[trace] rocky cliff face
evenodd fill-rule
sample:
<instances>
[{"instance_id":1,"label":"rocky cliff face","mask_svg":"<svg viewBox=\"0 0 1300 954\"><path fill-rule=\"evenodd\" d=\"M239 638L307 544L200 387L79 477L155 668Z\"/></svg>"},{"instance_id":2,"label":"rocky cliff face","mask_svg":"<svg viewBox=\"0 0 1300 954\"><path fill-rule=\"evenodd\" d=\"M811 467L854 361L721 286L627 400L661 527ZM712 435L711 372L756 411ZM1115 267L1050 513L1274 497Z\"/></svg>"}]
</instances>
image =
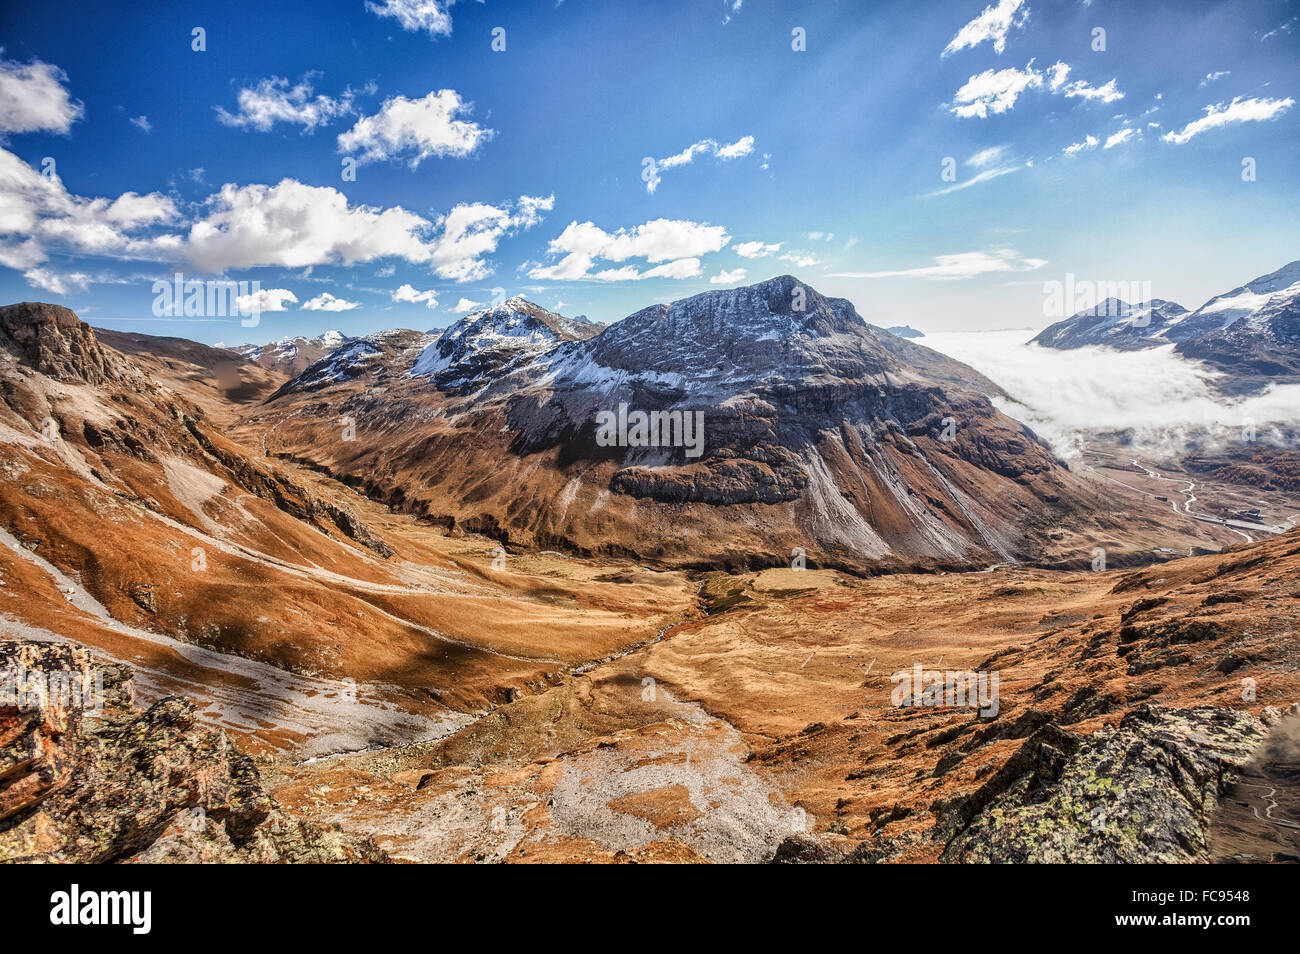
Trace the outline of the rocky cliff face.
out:
<instances>
[{"instance_id":1,"label":"rocky cliff face","mask_svg":"<svg viewBox=\"0 0 1300 954\"><path fill-rule=\"evenodd\" d=\"M93 385L142 381L141 376L117 355L101 346L92 329L67 308L52 304L24 302L0 307L0 347L33 371L59 381L84 382Z\"/></svg>"},{"instance_id":2,"label":"rocky cliff face","mask_svg":"<svg viewBox=\"0 0 1300 954\"><path fill-rule=\"evenodd\" d=\"M0 640L0 673L21 671L29 692L0 706L0 861L59 863L152 862L383 862L387 857L368 840L285 816L262 786L256 766L220 731L200 726L194 704L177 697L163 699L142 712L134 706L129 669L97 662L77 646ZM95 715L39 690L51 674L76 674L103 688L101 713Z\"/></svg>"}]
</instances>

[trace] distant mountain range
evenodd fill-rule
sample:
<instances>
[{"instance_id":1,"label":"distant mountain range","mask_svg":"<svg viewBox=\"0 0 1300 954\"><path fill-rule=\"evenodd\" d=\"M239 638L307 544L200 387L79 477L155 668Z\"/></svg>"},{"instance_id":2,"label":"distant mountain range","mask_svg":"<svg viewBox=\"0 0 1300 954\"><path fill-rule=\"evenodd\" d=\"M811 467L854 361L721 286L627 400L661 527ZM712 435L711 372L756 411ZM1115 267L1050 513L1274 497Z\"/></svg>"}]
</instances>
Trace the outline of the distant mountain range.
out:
<instances>
[{"instance_id":1,"label":"distant mountain range","mask_svg":"<svg viewBox=\"0 0 1300 954\"><path fill-rule=\"evenodd\" d=\"M1176 303L1157 299L1134 305L1113 297L1046 328L1030 342L1059 350L1101 345L1121 350L1137 350L1174 344L1176 353L1203 361L1233 377L1230 389L1251 389L1269 377L1300 375L1300 259L1213 298L1191 312Z\"/></svg>"},{"instance_id":2,"label":"distant mountain range","mask_svg":"<svg viewBox=\"0 0 1300 954\"><path fill-rule=\"evenodd\" d=\"M651 307L606 326L560 316L520 297L468 315L441 333L387 332L348 342L307 368L266 404L266 418L279 420L266 449L363 487L369 495L438 522L520 543L628 555L674 564L748 565L785 560L797 549L820 563L861 566L875 562L944 565L1022 555L1033 547L1034 527L1069 515L1089 493L1027 428L997 411L988 399L1001 389L965 365L866 323L847 300L827 298L790 275ZM638 415L659 423L703 421L700 445L692 448L667 429L663 441L639 440ZM598 432L602 413L618 417L617 440ZM340 417L355 422L356 440L340 440Z\"/></svg>"},{"instance_id":3,"label":"distant mountain range","mask_svg":"<svg viewBox=\"0 0 1300 954\"><path fill-rule=\"evenodd\" d=\"M262 345L244 344L229 348L242 357L265 368L282 372L292 377L301 374L307 367L344 344L352 340L337 330L330 330L317 337L287 337Z\"/></svg>"},{"instance_id":4,"label":"distant mountain range","mask_svg":"<svg viewBox=\"0 0 1300 954\"><path fill-rule=\"evenodd\" d=\"M886 328L885 330L894 335L900 337L912 339L925 337L925 333L907 325L900 325Z\"/></svg>"}]
</instances>

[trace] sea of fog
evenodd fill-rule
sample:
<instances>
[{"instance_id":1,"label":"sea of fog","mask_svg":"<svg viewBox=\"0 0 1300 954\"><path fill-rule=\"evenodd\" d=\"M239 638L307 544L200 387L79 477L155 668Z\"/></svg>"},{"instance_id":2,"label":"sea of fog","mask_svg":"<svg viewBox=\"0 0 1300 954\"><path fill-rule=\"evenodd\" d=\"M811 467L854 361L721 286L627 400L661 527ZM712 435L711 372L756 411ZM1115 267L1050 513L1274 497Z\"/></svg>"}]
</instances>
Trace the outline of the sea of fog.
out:
<instances>
[{"instance_id":1,"label":"sea of fog","mask_svg":"<svg viewBox=\"0 0 1300 954\"><path fill-rule=\"evenodd\" d=\"M1077 454L1080 437L1091 432L1129 430L1136 445L1159 454L1174 454L1185 448L1189 435L1218 441L1249 440L1283 443L1289 438L1281 429L1300 426L1300 385L1273 386L1257 396L1228 400L1213 389L1214 372L1174 354L1172 345L1144 351L1120 352L1098 347L1062 351L1026 344L1036 333L1029 330L935 333L915 341L968 364L1000 385L1013 399L994 401L1002 411L1027 424L1066 459Z\"/></svg>"}]
</instances>

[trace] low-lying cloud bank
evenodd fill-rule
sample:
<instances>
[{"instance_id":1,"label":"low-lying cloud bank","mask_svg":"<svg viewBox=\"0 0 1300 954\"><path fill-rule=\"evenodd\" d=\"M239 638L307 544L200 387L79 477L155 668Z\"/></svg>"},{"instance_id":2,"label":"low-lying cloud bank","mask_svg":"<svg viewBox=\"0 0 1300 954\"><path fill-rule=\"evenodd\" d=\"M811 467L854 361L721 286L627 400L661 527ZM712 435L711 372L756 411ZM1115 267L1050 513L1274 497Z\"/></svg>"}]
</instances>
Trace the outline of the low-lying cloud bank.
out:
<instances>
[{"instance_id":1,"label":"low-lying cloud bank","mask_svg":"<svg viewBox=\"0 0 1300 954\"><path fill-rule=\"evenodd\" d=\"M1136 352L1120 352L1098 347L1062 351L1026 344L1033 331L1008 331L944 333L930 335L916 341L968 364L1000 385L1014 400L994 402L1006 413L1026 423L1066 459L1077 455L1079 436L1106 431L1128 431L1137 447L1162 456L1186 452L1192 440L1203 451L1207 442L1221 444L1249 439L1280 444L1289 441L1289 431L1300 426L1300 385L1273 386L1261 394L1237 400L1226 399L1210 386L1216 373L1174 354L1171 346Z\"/></svg>"}]
</instances>

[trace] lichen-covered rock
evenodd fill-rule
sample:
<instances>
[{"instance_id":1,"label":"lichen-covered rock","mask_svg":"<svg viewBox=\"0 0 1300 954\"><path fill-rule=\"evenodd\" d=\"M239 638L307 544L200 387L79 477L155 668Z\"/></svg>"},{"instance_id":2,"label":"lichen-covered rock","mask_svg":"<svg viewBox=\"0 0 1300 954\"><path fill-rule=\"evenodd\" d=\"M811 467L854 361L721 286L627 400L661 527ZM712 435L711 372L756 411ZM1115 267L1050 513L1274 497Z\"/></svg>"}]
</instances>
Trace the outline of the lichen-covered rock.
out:
<instances>
[{"instance_id":1,"label":"lichen-covered rock","mask_svg":"<svg viewBox=\"0 0 1300 954\"><path fill-rule=\"evenodd\" d=\"M1091 736L1074 736L1050 724L1034 733L1000 771L968 798L945 810L945 823L955 830L943 855L943 861L1009 863L1181 863L1205 860L1210 817L1233 779L1250 760L1266 734L1265 726L1250 713L1215 707L1176 710L1145 703L1127 714L1118 727L1108 727Z\"/></svg>"},{"instance_id":2,"label":"lichen-covered rock","mask_svg":"<svg viewBox=\"0 0 1300 954\"><path fill-rule=\"evenodd\" d=\"M0 643L0 659L21 659L31 671L80 664L93 675L98 668L110 670L110 678L93 683L106 685L100 718L81 708L22 703L0 712L0 861L57 863L150 862L382 862L388 859L371 841L283 815L264 788L253 760L240 753L222 730L201 726L193 703L178 697L165 698L142 712L132 707L118 667L105 667L79 647L10 641Z\"/></svg>"}]
</instances>

